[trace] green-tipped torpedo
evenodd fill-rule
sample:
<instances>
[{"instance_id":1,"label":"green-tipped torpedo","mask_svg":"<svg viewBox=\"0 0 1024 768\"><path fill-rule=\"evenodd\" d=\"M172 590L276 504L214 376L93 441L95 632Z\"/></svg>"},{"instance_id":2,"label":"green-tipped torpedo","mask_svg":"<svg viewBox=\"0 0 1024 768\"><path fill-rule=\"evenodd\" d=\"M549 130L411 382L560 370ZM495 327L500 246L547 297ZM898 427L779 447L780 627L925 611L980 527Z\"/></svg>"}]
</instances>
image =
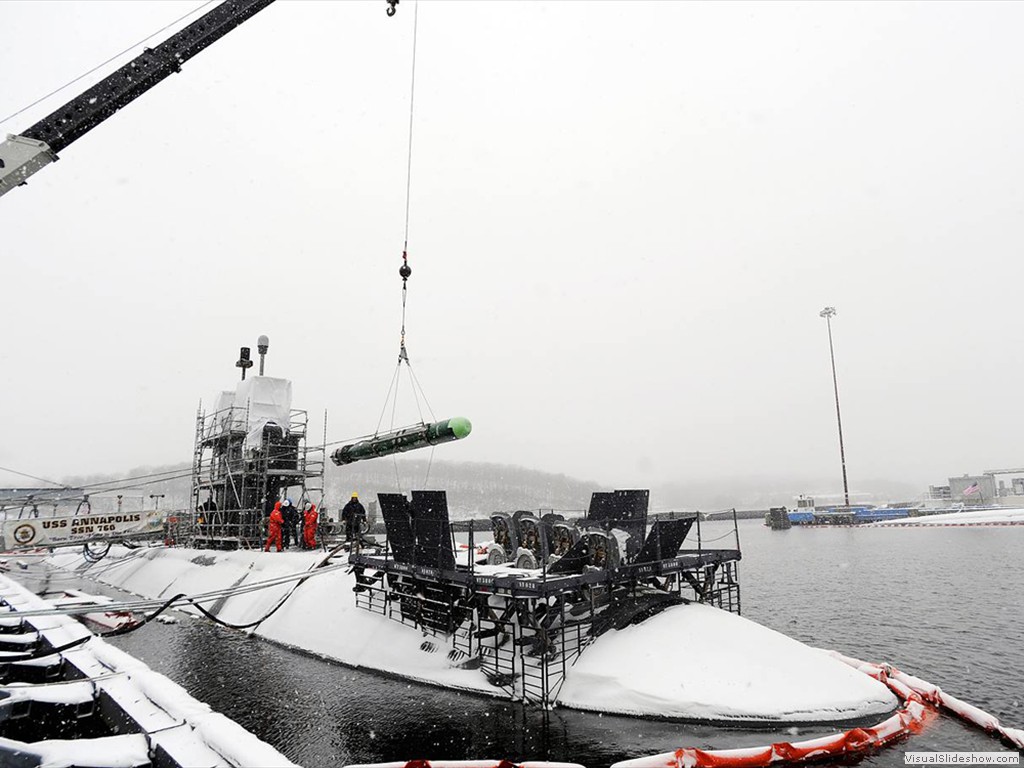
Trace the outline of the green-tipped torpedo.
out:
<instances>
[{"instance_id":1,"label":"green-tipped torpedo","mask_svg":"<svg viewBox=\"0 0 1024 768\"><path fill-rule=\"evenodd\" d=\"M470 434L472 427L470 420L463 417L455 417L430 424L423 424L379 435L372 438L338 448L331 455L332 461L339 466L362 460L380 457L461 439Z\"/></svg>"}]
</instances>

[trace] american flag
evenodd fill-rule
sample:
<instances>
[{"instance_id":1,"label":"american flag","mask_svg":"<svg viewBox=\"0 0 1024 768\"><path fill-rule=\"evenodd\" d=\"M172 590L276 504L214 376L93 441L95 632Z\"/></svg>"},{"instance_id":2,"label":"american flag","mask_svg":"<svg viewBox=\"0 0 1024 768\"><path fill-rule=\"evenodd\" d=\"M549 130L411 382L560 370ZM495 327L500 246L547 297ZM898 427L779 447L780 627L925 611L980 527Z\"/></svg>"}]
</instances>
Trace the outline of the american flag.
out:
<instances>
[{"instance_id":1,"label":"american flag","mask_svg":"<svg viewBox=\"0 0 1024 768\"><path fill-rule=\"evenodd\" d=\"M976 482L964 489L963 495L968 496L980 492L980 485Z\"/></svg>"}]
</instances>

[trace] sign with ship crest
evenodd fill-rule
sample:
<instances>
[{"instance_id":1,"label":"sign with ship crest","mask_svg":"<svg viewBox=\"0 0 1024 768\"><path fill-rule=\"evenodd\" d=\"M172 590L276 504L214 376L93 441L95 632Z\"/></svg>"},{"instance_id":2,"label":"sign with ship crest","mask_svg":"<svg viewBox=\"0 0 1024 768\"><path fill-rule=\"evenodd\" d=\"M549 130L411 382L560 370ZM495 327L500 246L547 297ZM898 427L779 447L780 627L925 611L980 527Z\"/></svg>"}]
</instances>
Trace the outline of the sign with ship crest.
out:
<instances>
[{"instance_id":1,"label":"sign with ship crest","mask_svg":"<svg viewBox=\"0 0 1024 768\"><path fill-rule=\"evenodd\" d=\"M94 540L136 536L161 531L166 512L152 511L124 512L112 514L90 514L10 520L4 521L1 528L4 548L68 546Z\"/></svg>"}]
</instances>

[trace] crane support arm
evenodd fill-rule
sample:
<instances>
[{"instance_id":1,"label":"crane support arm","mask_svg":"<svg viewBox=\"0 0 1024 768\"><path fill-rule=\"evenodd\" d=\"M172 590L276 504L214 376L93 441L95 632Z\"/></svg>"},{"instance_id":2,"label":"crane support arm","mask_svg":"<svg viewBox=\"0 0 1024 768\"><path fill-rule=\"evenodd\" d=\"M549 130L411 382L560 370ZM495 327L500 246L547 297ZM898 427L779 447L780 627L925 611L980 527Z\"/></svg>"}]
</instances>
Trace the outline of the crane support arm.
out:
<instances>
[{"instance_id":1,"label":"crane support arm","mask_svg":"<svg viewBox=\"0 0 1024 768\"><path fill-rule=\"evenodd\" d=\"M180 70L182 64L266 7L275 0L226 0L152 49L147 49L140 55L17 136L11 136L0 145L0 197L56 158L57 153L170 75Z\"/></svg>"},{"instance_id":2,"label":"crane support arm","mask_svg":"<svg viewBox=\"0 0 1024 768\"><path fill-rule=\"evenodd\" d=\"M21 184L29 177L46 165L58 159L56 155L44 142L20 136L10 135L0 146L0 196Z\"/></svg>"}]
</instances>

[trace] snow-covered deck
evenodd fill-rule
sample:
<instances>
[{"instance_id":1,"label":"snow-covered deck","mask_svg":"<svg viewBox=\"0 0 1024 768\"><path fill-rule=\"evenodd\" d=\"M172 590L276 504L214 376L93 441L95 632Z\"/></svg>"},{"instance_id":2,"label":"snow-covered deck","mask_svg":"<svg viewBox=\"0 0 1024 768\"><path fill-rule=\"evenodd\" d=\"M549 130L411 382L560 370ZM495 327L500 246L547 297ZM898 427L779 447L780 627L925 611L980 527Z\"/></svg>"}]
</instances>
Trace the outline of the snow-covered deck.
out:
<instances>
[{"instance_id":1,"label":"snow-covered deck","mask_svg":"<svg viewBox=\"0 0 1024 768\"><path fill-rule=\"evenodd\" d=\"M16 664L57 666L63 656L64 680L53 680L44 685L15 682L0 686L0 707L52 703L94 712L99 700L112 701L118 713L116 719L126 718L141 732L113 734L96 738L57 739L47 738L26 742L0 737L0 764L6 765L5 756L16 758L18 765L39 764L54 768L65 766L150 766L153 754L160 754L165 765L226 767L235 765L294 766L286 757L231 720L191 696L177 684L92 634L78 622L64 615L36 615L25 620L37 630L27 634L45 643L36 659L22 660L27 654L8 654L8 660ZM7 577L0 576L0 597L8 604L0 608L6 618L54 607ZM61 648L79 640L85 641L58 653L46 653L50 648Z\"/></svg>"},{"instance_id":2,"label":"snow-covered deck","mask_svg":"<svg viewBox=\"0 0 1024 768\"><path fill-rule=\"evenodd\" d=\"M578 660L562 689L559 702L575 708L632 715L658 715L675 718L718 721L809 723L847 721L890 712L897 703L894 696L876 681L791 638L729 612L705 605L693 603L663 611L638 625L602 635Z\"/></svg>"}]
</instances>

